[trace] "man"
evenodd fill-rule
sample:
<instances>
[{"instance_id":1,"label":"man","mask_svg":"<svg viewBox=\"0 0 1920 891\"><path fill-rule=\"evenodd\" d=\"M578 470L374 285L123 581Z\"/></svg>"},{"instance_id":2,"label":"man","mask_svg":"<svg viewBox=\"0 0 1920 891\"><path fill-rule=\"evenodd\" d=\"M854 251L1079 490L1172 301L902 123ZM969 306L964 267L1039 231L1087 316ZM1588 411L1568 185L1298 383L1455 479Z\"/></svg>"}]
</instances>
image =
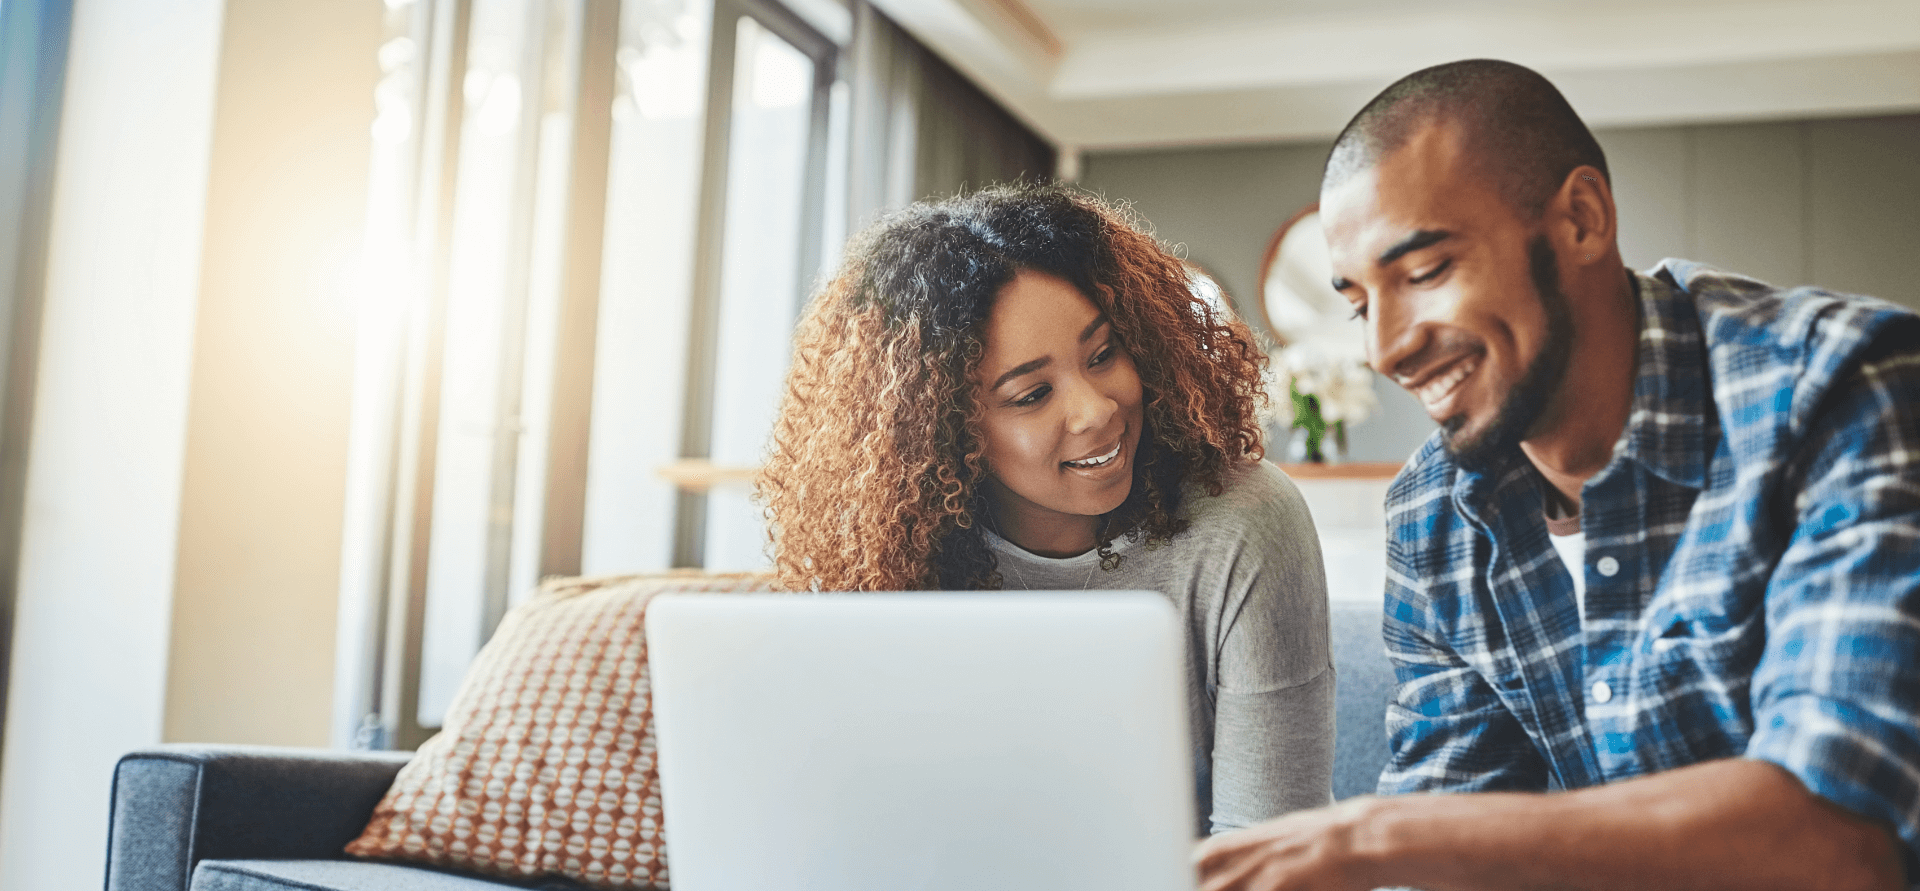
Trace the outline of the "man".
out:
<instances>
[{"instance_id":1,"label":"man","mask_svg":"<svg viewBox=\"0 0 1920 891\"><path fill-rule=\"evenodd\" d=\"M1442 429L1413 457L1388 494L1388 586L1383 633L1400 682L1387 716L1392 756L1375 797L1288 817L1206 841L1196 852L1205 889L1350 888L1903 888L1920 881L1920 344L1920 317L1880 301L1807 289L1784 290L1680 260L1635 275L1619 259L1611 185L1602 151L1566 102L1540 75L1509 63L1470 60L1421 71L1387 88L1341 134L1327 164L1320 204L1338 288L1366 320L1370 364L1418 397Z\"/></svg>"}]
</instances>

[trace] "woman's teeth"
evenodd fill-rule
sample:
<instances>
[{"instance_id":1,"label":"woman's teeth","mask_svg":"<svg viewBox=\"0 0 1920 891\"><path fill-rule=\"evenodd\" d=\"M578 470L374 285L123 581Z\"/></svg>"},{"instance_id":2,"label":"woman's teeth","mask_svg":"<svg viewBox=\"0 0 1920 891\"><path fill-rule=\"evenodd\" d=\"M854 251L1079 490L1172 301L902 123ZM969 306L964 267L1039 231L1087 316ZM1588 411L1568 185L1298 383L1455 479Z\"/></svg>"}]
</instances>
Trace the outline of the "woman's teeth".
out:
<instances>
[{"instance_id":1,"label":"woman's teeth","mask_svg":"<svg viewBox=\"0 0 1920 891\"><path fill-rule=\"evenodd\" d=\"M1463 359L1445 374L1439 376L1418 388L1416 395L1423 404L1430 408L1452 393L1462 381L1476 370L1480 360L1477 356Z\"/></svg>"},{"instance_id":2,"label":"woman's teeth","mask_svg":"<svg viewBox=\"0 0 1920 891\"><path fill-rule=\"evenodd\" d=\"M1071 461L1063 462L1066 466L1084 469L1102 466L1117 458L1121 450L1121 446L1117 444L1114 448L1106 454L1078 461Z\"/></svg>"}]
</instances>

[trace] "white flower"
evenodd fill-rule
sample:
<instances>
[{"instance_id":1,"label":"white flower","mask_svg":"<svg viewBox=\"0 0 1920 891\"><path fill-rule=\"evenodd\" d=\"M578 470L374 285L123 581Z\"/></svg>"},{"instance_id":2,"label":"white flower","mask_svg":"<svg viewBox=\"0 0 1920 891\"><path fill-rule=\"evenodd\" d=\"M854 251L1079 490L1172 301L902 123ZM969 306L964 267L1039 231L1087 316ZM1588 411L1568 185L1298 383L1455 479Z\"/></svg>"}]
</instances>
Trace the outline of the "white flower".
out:
<instances>
[{"instance_id":1,"label":"white flower","mask_svg":"<svg viewBox=\"0 0 1920 891\"><path fill-rule=\"evenodd\" d=\"M1372 387L1373 373L1364 363L1340 352L1317 349L1312 341L1276 349L1269 354L1273 372L1268 381L1269 411L1272 421L1284 428L1293 425L1292 403L1289 387L1297 388L1301 394L1315 397L1319 405L1322 419L1331 424L1336 422L1359 423L1369 417L1379 406Z\"/></svg>"},{"instance_id":2,"label":"white flower","mask_svg":"<svg viewBox=\"0 0 1920 891\"><path fill-rule=\"evenodd\" d=\"M1281 366L1277 358L1279 350L1269 354L1272 360L1263 377L1266 403L1259 413L1258 418L1262 426L1276 426L1283 431L1292 427L1294 418L1292 402L1288 387L1291 377Z\"/></svg>"}]
</instances>

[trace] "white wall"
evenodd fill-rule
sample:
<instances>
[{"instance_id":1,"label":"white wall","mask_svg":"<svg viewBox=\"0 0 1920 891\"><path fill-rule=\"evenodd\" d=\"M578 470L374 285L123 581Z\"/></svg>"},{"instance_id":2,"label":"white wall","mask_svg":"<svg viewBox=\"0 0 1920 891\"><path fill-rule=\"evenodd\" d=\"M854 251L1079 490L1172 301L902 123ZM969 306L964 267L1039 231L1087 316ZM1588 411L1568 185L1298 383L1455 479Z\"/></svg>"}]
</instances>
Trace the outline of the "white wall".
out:
<instances>
[{"instance_id":1,"label":"white wall","mask_svg":"<svg viewBox=\"0 0 1920 891\"><path fill-rule=\"evenodd\" d=\"M328 739L352 359L352 294L342 292L363 223L383 4L370 0L89 0L76 4L53 206L36 412L31 439L4 763L0 763L0 888L58 888L99 882L104 856L112 766L128 750L169 741L325 746Z\"/></svg>"},{"instance_id":2,"label":"white wall","mask_svg":"<svg viewBox=\"0 0 1920 891\"><path fill-rule=\"evenodd\" d=\"M1307 503L1321 546L1330 600L1378 602L1384 595L1386 556L1385 497L1391 478L1308 479L1295 477L1294 481Z\"/></svg>"},{"instance_id":3,"label":"white wall","mask_svg":"<svg viewBox=\"0 0 1920 891\"><path fill-rule=\"evenodd\" d=\"M220 0L89 0L75 4L53 206L34 426L31 437L4 758L0 771L0 888L57 888L97 882L102 868L111 766L120 753L161 740L193 319L198 283L221 8Z\"/></svg>"}]
</instances>

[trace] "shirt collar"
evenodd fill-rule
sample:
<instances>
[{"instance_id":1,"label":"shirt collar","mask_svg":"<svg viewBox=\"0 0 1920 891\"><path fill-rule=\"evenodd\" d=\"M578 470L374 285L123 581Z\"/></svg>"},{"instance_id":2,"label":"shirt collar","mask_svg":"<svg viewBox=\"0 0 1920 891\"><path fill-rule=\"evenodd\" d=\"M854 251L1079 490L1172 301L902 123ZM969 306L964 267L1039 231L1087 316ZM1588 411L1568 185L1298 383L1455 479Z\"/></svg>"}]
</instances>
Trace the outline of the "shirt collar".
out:
<instances>
[{"instance_id":1,"label":"shirt collar","mask_svg":"<svg viewBox=\"0 0 1920 891\"><path fill-rule=\"evenodd\" d=\"M1633 403L1626 428L1616 449L1614 463L1631 460L1670 482L1700 491L1706 485L1713 442L1718 432L1701 324L1692 298L1661 271L1657 277L1633 273L1640 318Z\"/></svg>"}]
</instances>

